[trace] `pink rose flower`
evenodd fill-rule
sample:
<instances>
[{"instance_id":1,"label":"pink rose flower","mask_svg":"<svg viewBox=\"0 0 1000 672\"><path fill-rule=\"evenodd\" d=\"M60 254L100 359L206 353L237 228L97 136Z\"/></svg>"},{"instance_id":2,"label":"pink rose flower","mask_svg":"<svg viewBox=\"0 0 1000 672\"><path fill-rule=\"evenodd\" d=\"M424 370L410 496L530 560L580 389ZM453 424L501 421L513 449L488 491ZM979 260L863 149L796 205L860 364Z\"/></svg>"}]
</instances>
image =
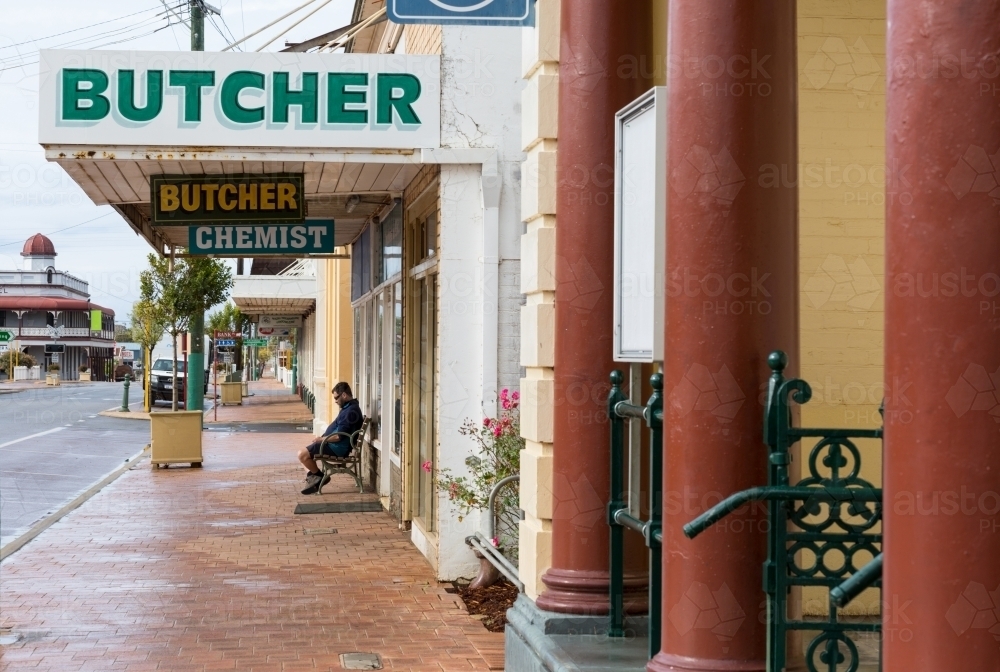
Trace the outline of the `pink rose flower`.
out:
<instances>
[{"instance_id":1,"label":"pink rose flower","mask_svg":"<svg viewBox=\"0 0 1000 672\"><path fill-rule=\"evenodd\" d=\"M491 420L489 417L485 417L487 418L484 418L483 423L484 427L490 427L491 425Z\"/></svg>"},{"instance_id":2,"label":"pink rose flower","mask_svg":"<svg viewBox=\"0 0 1000 672\"><path fill-rule=\"evenodd\" d=\"M499 541L498 537L493 537L490 541L493 546L498 548L499 546Z\"/></svg>"},{"instance_id":3,"label":"pink rose flower","mask_svg":"<svg viewBox=\"0 0 1000 672\"><path fill-rule=\"evenodd\" d=\"M519 400L520 396L518 391L516 391L512 393L511 399L515 402Z\"/></svg>"},{"instance_id":4,"label":"pink rose flower","mask_svg":"<svg viewBox=\"0 0 1000 672\"><path fill-rule=\"evenodd\" d=\"M493 426L493 433L496 438L500 438L503 428L498 424Z\"/></svg>"},{"instance_id":5,"label":"pink rose flower","mask_svg":"<svg viewBox=\"0 0 1000 672\"><path fill-rule=\"evenodd\" d=\"M421 466L423 470L427 473L430 473L432 470L432 465L431 461L425 461Z\"/></svg>"}]
</instances>

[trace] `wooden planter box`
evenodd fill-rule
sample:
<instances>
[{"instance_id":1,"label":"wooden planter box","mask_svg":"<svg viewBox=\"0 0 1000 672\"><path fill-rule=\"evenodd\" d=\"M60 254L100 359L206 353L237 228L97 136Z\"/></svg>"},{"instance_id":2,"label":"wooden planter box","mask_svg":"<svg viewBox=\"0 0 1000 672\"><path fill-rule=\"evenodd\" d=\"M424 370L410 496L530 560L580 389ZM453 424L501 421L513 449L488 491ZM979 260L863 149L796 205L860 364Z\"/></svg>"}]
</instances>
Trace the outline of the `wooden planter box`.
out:
<instances>
[{"instance_id":1,"label":"wooden planter box","mask_svg":"<svg viewBox=\"0 0 1000 672\"><path fill-rule=\"evenodd\" d=\"M180 463L188 463L193 467L201 467L203 459L202 454L202 431L203 413L199 411L177 411L177 412L150 413L151 445L151 463L154 469L171 464Z\"/></svg>"},{"instance_id":2,"label":"wooden planter box","mask_svg":"<svg viewBox=\"0 0 1000 672\"><path fill-rule=\"evenodd\" d=\"M228 405L242 405L242 391L243 387L241 382L226 382L220 384L221 390L221 403L223 406Z\"/></svg>"},{"instance_id":3,"label":"wooden planter box","mask_svg":"<svg viewBox=\"0 0 1000 672\"><path fill-rule=\"evenodd\" d=\"M82 382L90 382L92 381L91 374L90 372L80 372L79 376L79 380Z\"/></svg>"},{"instance_id":4,"label":"wooden planter box","mask_svg":"<svg viewBox=\"0 0 1000 672\"><path fill-rule=\"evenodd\" d=\"M60 386L60 380L59 373L57 372L55 373L46 373L46 385L51 386Z\"/></svg>"}]
</instances>

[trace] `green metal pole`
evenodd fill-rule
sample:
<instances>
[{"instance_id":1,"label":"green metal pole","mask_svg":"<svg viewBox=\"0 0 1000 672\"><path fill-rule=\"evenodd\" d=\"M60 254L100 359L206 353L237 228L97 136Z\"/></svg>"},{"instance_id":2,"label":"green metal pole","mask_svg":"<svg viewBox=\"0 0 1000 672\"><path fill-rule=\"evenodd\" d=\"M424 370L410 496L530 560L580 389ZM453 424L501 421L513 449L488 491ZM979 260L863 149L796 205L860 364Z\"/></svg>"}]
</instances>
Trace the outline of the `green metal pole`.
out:
<instances>
[{"instance_id":1,"label":"green metal pole","mask_svg":"<svg viewBox=\"0 0 1000 672\"><path fill-rule=\"evenodd\" d=\"M646 541L649 551L649 587L648 654L651 660L661 650L662 584L662 543L656 539L656 534L662 531L663 472L662 400L663 377L661 373L651 375L650 381L653 392L647 404L647 423L650 429L650 520L648 537Z\"/></svg>"},{"instance_id":2,"label":"green metal pole","mask_svg":"<svg viewBox=\"0 0 1000 672\"><path fill-rule=\"evenodd\" d=\"M190 329L190 351L188 355L188 369L185 377L187 384L185 410L204 410L204 388L205 384L204 371L205 366L204 349L204 329L205 321L203 312L199 311L191 322Z\"/></svg>"},{"instance_id":3,"label":"green metal pole","mask_svg":"<svg viewBox=\"0 0 1000 672\"><path fill-rule=\"evenodd\" d=\"M122 405L118 412L130 412L129 405L129 392L130 382L131 376L127 373L124 378L123 393Z\"/></svg>"},{"instance_id":4,"label":"green metal pole","mask_svg":"<svg viewBox=\"0 0 1000 672\"><path fill-rule=\"evenodd\" d=\"M616 404L627 399L620 389L624 376L620 370L615 370L610 374L611 388L608 400L608 412L610 428L610 483L611 499L608 505L608 523L610 527L609 588L610 597L608 637L624 637L624 528L614 520L615 512L625 507L623 488L624 458L624 421L617 413Z\"/></svg>"}]
</instances>

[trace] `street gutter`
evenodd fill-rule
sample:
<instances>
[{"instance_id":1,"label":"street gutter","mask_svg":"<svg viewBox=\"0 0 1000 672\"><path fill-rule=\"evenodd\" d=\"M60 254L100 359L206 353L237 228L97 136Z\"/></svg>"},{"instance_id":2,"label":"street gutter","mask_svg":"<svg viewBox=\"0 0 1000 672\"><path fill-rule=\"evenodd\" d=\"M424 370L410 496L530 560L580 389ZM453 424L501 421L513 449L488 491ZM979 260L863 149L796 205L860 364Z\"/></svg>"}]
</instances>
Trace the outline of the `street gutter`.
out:
<instances>
[{"instance_id":1,"label":"street gutter","mask_svg":"<svg viewBox=\"0 0 1000 672\"><path fill-rule=\"evenodd\" d=\"M101 480L54 513L44 518L23 534L0 548L0 563L27 544L66 515L80 506L138 462L148 457L148 446L137 454L126 460L124 464L106 475Z\"/></svg>"}]
</instances>

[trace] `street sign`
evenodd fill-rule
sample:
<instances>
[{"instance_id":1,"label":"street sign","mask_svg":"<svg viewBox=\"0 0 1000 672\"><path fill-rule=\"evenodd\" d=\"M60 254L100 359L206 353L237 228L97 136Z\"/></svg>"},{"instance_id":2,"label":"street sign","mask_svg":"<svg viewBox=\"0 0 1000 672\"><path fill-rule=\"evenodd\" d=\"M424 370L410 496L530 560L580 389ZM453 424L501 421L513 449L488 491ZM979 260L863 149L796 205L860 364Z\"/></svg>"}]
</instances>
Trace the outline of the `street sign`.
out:
<instances>
[{"instance_id":1,"label":"street sign","mask_svg":"<svg viewBox=\"0 0 1000 672\"><path fill-rule=\"evenodd\" d=\"M303 325L303 317L300 315L261 315L259 319L259 326L267 328L301 328Z\"/></svg>"},{"instance_id":2,"label":"street sign","mask_svg":"<svg viewBox=\"0 0 1000 672\"><path fill-rule=\"evenodd\" d=\"M7 353L9 350L9 345L6 343L0 343L0 353Z\"/></svg>"},{"instance_id":3,"label":"street sign","mask_svg":"<svg viewBox=\"0 0 1000 672\"><path fill-rule=\"evenodd\" d=\"M216 341L216 346L221 347L232 347L236 345L236 341L231 339L220 339Z\"/></svg>"},{"instance_id":4,"label":"street sign","mask_svg":"<svg viewBox=\"0 0 1000 672\"><path fill-rule=\"evenodd\" d=\"M150 192L152 200L152 225L157 226L176 226L200 223L299 223L305 220L303 174L169 175L154 175L150 177Z\"/></svg>"},{"instance_id":5,"label":"street sign","mask_svg":"<svg viewBox=\"0 0 1000 672\"><path fill-rule=\"evenodd\" d=\"M46 354L59 353L64 353L66 348L65 344L46 344L44 347L44 351Z\"/></svg>"},{"instance_id":6,"label":"street sign","mask_svg":"<svg viewBox=\"0 0 1000 672\"><path fill-rule=\"evenodd\" d=\"M334 252L334 220L306 220L302 225L192 226L188 229L189 253L194 255L245 256L255 257L269 255L289 256L294 257L309 254L329 254Z\"/></svg>"},{"instance_id":7,"label":"street sign","mask_svg":"<svg viewBox=\"0 0 1000 672\"><path fill-rule=\"evenodd\" d=\"M243 341L245 346L252 347L263 347L267 345L268 341L265 339L247 339Z\"/></svg>"},{"instance_id":8,"label":"street sign","mask_svg":"<svg viewBox=\"0 0 1000 672\"><path fill-rule=\"evenodd\" d=\"M389 0L387 4L388 16L391 21L398 24L417 24L422 23L464 25L520 26L533 25L535 0Z\"/></svg>"},{"instance_id":9,"label":"street sign","mask_svg":"<svg viewBox=\"0 0 1000 672\"><path fill-rule=\"evenodd\" d=\"M4 343L13 340L12 332L6 331L0 331L0 343Z\"/></svg>"},{"instance_id":10,"label":"street sign","mask_svg":"<svg viewBox=\"0 0 1000 672\"><path fill-rule=\"evenodd\" d=\"M50 357L50 359L51 363L55 364L59 363L59 353L52 353Z\"/></svg>"}]
</instances>

